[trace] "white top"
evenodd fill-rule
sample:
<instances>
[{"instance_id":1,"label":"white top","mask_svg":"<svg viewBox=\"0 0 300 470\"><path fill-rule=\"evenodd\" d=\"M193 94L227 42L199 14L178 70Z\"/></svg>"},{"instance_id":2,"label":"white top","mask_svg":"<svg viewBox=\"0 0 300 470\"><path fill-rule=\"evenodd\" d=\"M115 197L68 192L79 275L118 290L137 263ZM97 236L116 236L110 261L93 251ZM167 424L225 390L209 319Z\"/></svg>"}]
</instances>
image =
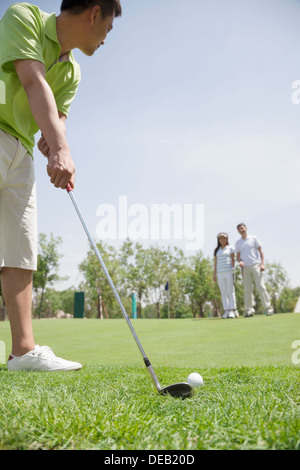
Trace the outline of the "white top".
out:
<instances>
[{"instance_id":1,"label":"white top","mask_svg":"<svg viewBox=\"0 0 300 470\"><path fill-rule=\"evenodd\" d=\"M230 271L233 269L232 265L231 254L235 251L233 246L229 245L226 245L223 250L220 246L216 254L217 264L217 273L221 272Z\"/></svg>"},{"instance_id":2,"label":"white top","mask_svg":"<svg viewBox=\"0 0 300 470\"><path fill-rule=\"evenodd\" d=\"M236 252L240 252L240 258L245 264L245 266L248 266L256 264L261 263L261 258L259 253L258 248L261 247L261 243L258 237L251 235L247 235L246 239L240 238L236 243Z\"/></svg>"}]
</instances>

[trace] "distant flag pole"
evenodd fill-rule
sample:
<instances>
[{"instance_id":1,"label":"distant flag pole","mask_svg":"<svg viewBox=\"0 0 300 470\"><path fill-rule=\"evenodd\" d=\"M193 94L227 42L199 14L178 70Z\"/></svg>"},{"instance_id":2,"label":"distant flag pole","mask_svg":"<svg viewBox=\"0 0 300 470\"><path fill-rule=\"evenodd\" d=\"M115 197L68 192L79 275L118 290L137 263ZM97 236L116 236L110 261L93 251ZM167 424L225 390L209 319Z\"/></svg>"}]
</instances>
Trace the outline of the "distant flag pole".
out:
<instances>
[{"instance_id":1,"label":"distant flag pole","mask_svg":"<svg viewBox=\"0 0 300 470\"><path fill-rule=\"evenodd\" d=\"M168 291L168 317L170 320L170 293L169 282L168 280L165 286L165 290Z\"/></svg>"}]
</instances>

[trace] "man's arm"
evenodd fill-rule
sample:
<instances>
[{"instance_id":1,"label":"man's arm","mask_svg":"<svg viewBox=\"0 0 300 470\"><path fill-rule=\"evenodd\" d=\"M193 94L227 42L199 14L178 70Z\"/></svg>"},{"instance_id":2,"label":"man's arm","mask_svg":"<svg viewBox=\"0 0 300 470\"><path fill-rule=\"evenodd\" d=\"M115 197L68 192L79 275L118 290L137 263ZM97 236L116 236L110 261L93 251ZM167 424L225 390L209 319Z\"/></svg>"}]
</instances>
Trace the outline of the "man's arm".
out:
<instances>
[{"instance_id":1,"label":"man's arm","mask_svg":"<svg viewBox=\"0 0 300 470\"><path fill-rule=\"evenodd\" d=\"M241 259L240 256L240 252L238 252L236 253L237 257L237 260L240 266L243 267L244 267L244 263Z\"/></svg>"},{"instance_id":2,"label":"man's arm","mask_svg":"<svg viewBox=\"0 0 300 470\"><path fill-rule=\"evenodd\" d=\"M73 188L75 181L75 167L71 156L69 146L65 134L64 118L60 120L54 96L50 87L45 79L45 70L44 66L41 62L33 60L18 60L14 62L15 68L24 89L27 95L30 107L35 120L42 133L45 140L49 148L49 152L47 170L51 182L55 187L59 187L65 189L69 182Z\"/></svg>"},{"instance_id":3,"label":"man's arm","mask_svg":"<svg viewBox=\"0 0 300 470\"><path fill-rule=\"evenodd\" d=\"M264 255L261 248L262 247L258 247L258 249L261 259L260 270L263 271L265 270L264 259Z\"/></svg>"},{"instance_id":4,"label":"man's arm","mask_svg":"<svg viewBox=\"0 0 300 470\"><path fill-rule=\"evenodd\" d=\"M50 149L43 134L42 133L41 137L37 143L38 148L43 155L48 158L50 155ZM66 117L63 113L59 111L58 113L60 121L63 124L64 128L64 134L66 133L65 122L67 118Z\"/></svg>"}]
</instances>

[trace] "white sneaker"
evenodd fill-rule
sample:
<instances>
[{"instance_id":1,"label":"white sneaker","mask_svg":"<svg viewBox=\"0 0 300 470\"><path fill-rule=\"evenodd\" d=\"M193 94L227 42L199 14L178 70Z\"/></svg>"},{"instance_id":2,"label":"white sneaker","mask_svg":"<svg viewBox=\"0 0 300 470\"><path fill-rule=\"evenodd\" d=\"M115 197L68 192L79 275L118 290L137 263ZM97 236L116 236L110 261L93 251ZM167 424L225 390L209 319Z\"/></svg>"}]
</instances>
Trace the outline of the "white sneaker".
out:
<instances>
[{"instance_id":1,"label":"white sneaker","mask_svg":"<svg viewBox=\"0 0 300 470\"><path fill-rule=\"evenodd\" d=\"M246 312L244 316L245 317L252 317L253 315L252 311L248 312Z\"/></svg>"},{"instance_id":2,"label":"white sneaker","mask_svg":"<svg viewBox=\"0 0 300 470\"><path fill-rule=\"evenodd\" d=\"M55 356L53 352L49 347L45 346L39 347L41 346L36 345L33 350L22 356L16 356L10 355L7 365L9 371L19 371L23 370L32 371L70 371L82 369L82 365L79 363L66 360Z\"/></svg>"},{"instance_id":3,"label":"white sneaker","mask_svg":"<svg viewBox=\"0 0 300 470\"><path fill-rule=\"evenodd\" d=\"M227 312L229 311L225 311L223 315L222 316L223 320L224 319L228 318L229 313Z\"/></svg>"},{"instance_id":4,"label":"white sneaker","mask_svg":"<svg viewBox=\"0 0 300 470\"><path fill-rule=\"evenodd\" d=\"M235 318L235 315L233 310L232 309L229 313L228 318Z\"/></svg>"}]
</instances>

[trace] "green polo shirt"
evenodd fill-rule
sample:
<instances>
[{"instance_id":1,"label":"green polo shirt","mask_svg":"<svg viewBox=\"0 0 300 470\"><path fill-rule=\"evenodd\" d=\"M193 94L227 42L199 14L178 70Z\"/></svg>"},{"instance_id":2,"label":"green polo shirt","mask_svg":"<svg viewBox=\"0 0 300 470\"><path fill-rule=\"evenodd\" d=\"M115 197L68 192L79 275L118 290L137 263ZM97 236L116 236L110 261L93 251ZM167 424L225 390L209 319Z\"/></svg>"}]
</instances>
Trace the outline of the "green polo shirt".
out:
<instances>
[{"instance_id":1,"label":"green polo shirt","mask_svg":"<svg viewBox=\"0 0 300 470\"><path fill-rule=\"evenodd\" d=\"M34 119L29 105L27 96L16 73L13 61L20 59L34 59L45 65L46 79L51 88L55 98L58 110L67 116L73 99L80 81L80 68L70 51L67 61L59 61L61 51L56 32L56 17L54 13L50 14L43 12L36 6L26 3L20 3L10 6L0 21L0 128L19 139L32 156L35 142L34 136L39 129Z\"/></svg>"}]
</instances>

